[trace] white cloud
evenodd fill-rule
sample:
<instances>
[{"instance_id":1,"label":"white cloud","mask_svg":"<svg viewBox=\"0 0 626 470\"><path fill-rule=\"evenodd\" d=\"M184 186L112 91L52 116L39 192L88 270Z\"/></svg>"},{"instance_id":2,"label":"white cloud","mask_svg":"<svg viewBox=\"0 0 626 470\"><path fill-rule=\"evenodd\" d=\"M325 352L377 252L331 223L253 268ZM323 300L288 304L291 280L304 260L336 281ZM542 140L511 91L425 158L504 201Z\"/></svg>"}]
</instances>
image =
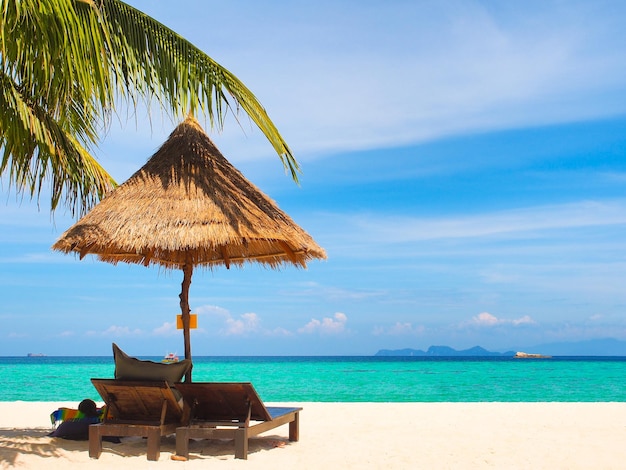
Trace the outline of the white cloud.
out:
<instances>
[{"instance_id":1,"label":"white cloud","mask_svg":"<svg viewBox=\"0 0 626 470\"><path fill-rule=\"evenodd\" d=\"M229 310L218 306L205 305L194 309L194 312L207 317L209 321L214 321L216 324L216 330L220 335L227 336L244 336L253 333L256 335L283 337L294 335L293 333L282 327L278 327L271 329L263 327L260 316L256 313L251 312L242 314L238 317L233 316Z\"/></svg>"},{"instance_id":2,"label":"white cloud","mask_svg":"<svg viewBox=\"0 0 626 470\"><path fill-rule=\"evenodd\" d=\"M201 315L215 316L222 317L226 317L230 316L230 312L225 308L213 305L203 305L193 309L193 313Z\"/></svg>"},{"instance_id":3,"label":"white cloud","mask_svg":"<svg viewBox=\"0 0 626 470\"><path fill-rule=\"evenodd\" d=\"M348 320L347 316L344 313L338 312L334 314L333 318L326 317L321 320L313 319L304 326L298 330L301 333L305 333L310 334L315 333L319 333L323 335L333 335L342 333L346 331L346 324Z\"/></svg>"},{"instance_id":4,"label":"white cloud","mask_svg":"<svg viewBox=\"0 0 626 470\"><path fill-rule=\"evenodd\" d=\"M162 325L154 329L153 329L152 333L158 336L172 336L181 333L177 331L176 322L164 322Z\"/></svg>"},{"instance_id":5,"label":"white cloud","mask_svg":"<svg viewBox=\"0 0 626 470\"><path fill-rule=\"evenodd\" d=\"M211 305L204 305L193 310L200 315L205 315L221 324L219 332L224 335L243 335L252 332L259 331L260 327L260 317L255 313L246 313L239 316L239 318L235 318L228 309L222 307Z\"/></svg>"},{"instance_id":6,"label":"white cloud","mask_svg":"<svg viewBox=\"0 0 626 470\"><path fill-rule=\"evenodd\" d=\"M472 318L472 321L477 324L481 325L492 326L502 322L501 321L497 319L494 315L492 315L487 312L483 312Z\"/></svg>"},{"instance_id":7,"label":"white cloud","mask_svg":"<svg viewBox=\"0 0 626 470\"><path fill-rule=\"evenodd\" d=\"M258 315L255 313L244 313L237 319L230 317L226 319L226 327L221 331L227 335L243 335L254 332L259 330L259 325L260 321Z\"/></svg>"},{"instance_id":8,"label":"white cloud","mask_svg":"<svg viewBox=\"0 0 626 470\"><path fill-rule=\"evenodd\" d=\"M517 319L502 319L495 316L487 312L482 312L472 318L470 324L476 325L480 326L491 327L499 325L511 325L515 326L524 325L534 324L536 323L530 316L526 315Z\"/></svg>"},{"instance_id":9,"label":"white cloud","mask_svg":"<svg viewBox=\"0 0 626 470\"><path fill-rule=\"evenodd\" d=\"M515 319L511 321L514 326L521 325L533 324L537 323L528 315L526 315L518 319Z\"/></svg>"}]
</instances>

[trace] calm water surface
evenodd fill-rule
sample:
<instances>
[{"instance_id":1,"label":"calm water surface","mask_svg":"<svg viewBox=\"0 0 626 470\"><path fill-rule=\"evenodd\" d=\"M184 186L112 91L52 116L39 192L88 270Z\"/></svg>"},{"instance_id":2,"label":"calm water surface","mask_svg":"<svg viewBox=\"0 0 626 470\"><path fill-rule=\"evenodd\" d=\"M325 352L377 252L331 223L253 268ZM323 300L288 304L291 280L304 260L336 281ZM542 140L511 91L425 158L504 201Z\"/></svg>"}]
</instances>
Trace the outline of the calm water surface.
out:
<instances>
[{"instance_id":1,"label":"calm water surface","mask_svg":"<svg viewBox=\"0 0 626 470\"><path fill-rule=\"evenodd\" d=\"M252 382L264 401L327 402L470 402L493 401L621 402L626 400L626 357L560 357L549 359L371 357L194 357L193 381L239 381ZM0 401L79 401L87 397L101 402L89 378L112 378L114 374L113 357L0 357L0 369L3 379L0 383ZM157 361L162 358L147 358Z\"/></svg>"}]
</instances>

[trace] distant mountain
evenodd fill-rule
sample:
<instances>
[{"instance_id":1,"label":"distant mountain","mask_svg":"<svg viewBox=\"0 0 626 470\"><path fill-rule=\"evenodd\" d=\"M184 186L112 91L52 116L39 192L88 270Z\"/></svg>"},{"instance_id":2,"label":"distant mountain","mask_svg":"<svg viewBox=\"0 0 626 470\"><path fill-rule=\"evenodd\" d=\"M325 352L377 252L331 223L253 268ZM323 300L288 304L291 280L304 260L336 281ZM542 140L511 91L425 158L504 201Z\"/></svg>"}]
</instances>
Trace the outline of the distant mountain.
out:
<instances>
[{"instance_id":1,"label":"distant mountain","mask_svg":"<svg viewBox=\"0 0 626 470\"><path fill-rule=\"evenodd\" d=\"M522 351L537 352L554 356L626 356L626 342L612 338L606 338L602 339L598 339L574 342L568 342L550 343L521 348Z\"/></svg>"},{"instance_id":2,"label":"distant mountain","mask_svg":"<svg viewBox=\"0 0 626 470\"><path fill-rule=\"evenodd\" d=\"M497 356L505 357L514 356L516 351L555 356L626 356L626 341L619 340L612 338L606 338L574 342L549 343L532 346L526 346L502 353L489 351L479 346L464 350L456 350L448 346L430 346L427 351L413 349L409 348L396 350L381 349L374 356L404 356L427 357L474 357Z\"/></svg>"},{"instance_id":3,"label":"distant mountain","mask_svg":"<svg viewBox=\"0 0 626 470\"><path fill-rule=\"evenodd\" d=\"M503 353L495 352L491 352L479 346L476 346L469 349L459 351L447 346L430 346L427 351L412 349L409 348L397 350L388 350L384 349L377 352L374 356L384 356L388 357L393 356L404 356L427 357L474 357L497 356L512 356L516 353L512 351Z\"/></svg>"}]
</instances>

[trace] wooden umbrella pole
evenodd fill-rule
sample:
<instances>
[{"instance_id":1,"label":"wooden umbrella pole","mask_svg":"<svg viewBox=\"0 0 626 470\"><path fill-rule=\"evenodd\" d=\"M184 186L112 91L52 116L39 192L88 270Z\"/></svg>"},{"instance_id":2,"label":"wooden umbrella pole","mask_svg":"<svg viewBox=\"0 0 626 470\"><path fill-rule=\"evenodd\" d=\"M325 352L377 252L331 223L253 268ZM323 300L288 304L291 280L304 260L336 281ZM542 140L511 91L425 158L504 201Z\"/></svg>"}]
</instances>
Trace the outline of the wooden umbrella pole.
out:
<instances>
[{"instance_id":1,"label":"wooden umbrella pole","mask_svg":"<svg viewBox=\"0 0 626 470\"><path fill-rule=\"evenodd\" d=\"M179 294L182 319L184 339L185 359L192 359L191 353L190 334L190 319L189 292L193 270L193 266L190 262L183 266L183 279L181 287L181 294ZM192 382L192 372L190 369L185 376L185 382Z\"/></svg>"}]
</instances>

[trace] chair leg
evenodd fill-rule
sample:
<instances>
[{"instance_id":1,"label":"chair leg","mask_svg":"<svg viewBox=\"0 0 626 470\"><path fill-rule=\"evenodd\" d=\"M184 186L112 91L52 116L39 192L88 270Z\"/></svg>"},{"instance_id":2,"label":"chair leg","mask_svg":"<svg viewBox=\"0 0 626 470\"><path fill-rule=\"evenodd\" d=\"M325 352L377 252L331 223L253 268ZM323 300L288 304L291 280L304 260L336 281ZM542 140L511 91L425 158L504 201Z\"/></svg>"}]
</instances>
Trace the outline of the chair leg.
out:
<instances>
[{"instance_id":1,"label":"chair leg","mask_svg":"<svg viewBox=\"0 0 626 470\"><path fill-rule=\"evenodd\" d=\"M156 428L148 430L147 441L147 460L154 461L158 461L160 454L160 446L161 436L160 429Z\"/></svg>"},{"instance_id":2,"label":"chair leg","mask_svg":"<svg viewBox=\"0 0 626 470\"><path fill-rule=\"evenodd\" d=\"M98 459L102 452L102 442L101 427L98 425L89 425L89 457L94 459Z\"/></svg>"},{"instance_id":3,"label":"chair leg","mask_svg":"<svg viewBox=\"0 0 626 470\"><path fill-rule=\"evenodd\" d=\"M176 428L176 455L181 457L188 458L189 456L189 429L184 427Z\"/></svg>"},{"instance_id":4,"label":"chair leg","mask_svg":"<svg viewBox=\"0 0 626 470\"><path fill-rule=\"evenodd\" d=\"M235 431L235 459L247 459L248 449L248 429L244 427L245 428L240 428Z\"/></svg>"},{"instance_id":5,"label":"chair leg","mask_svg":"<svg viewBox=\"0 0 626 470\"><path fill-rule=\"evenodd\" d=\"M295 412L294 420L289 423L289 440L292 441L297 442L299 439L299 412Z\"/></svg>"}]
</instances>

